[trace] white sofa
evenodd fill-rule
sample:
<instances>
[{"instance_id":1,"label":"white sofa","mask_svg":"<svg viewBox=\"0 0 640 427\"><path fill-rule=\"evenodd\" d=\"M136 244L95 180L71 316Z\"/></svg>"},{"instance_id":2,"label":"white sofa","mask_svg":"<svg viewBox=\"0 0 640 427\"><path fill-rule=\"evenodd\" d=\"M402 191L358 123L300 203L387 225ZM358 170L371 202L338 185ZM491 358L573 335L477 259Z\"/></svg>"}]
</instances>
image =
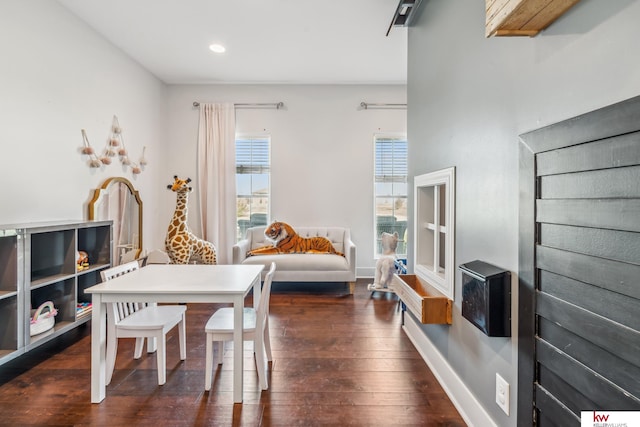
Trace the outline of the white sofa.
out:
<instances>
[{"instance_id":1,"label":"white sofa","mask_svg":"<svg viewBox=\"0 0 640 427\"><path fill-rule=\"evenodd\" d=\"M354 292L356 276L356 245L351 241L349 228L339 227L294 227L295 231L302 237L312 237L321 236L330 239L336 251L346 254L344 256L329 254L283 254L247 256L247 251L272 244L264 235L265 226L247 228L245 239L233 246L233 264L270 265L272 261L276 263L277 268L273 280L277 282L345 282L349 284L350 294ZM263 271L264 277L268 268Z\"/></svg>"}]
</instances>

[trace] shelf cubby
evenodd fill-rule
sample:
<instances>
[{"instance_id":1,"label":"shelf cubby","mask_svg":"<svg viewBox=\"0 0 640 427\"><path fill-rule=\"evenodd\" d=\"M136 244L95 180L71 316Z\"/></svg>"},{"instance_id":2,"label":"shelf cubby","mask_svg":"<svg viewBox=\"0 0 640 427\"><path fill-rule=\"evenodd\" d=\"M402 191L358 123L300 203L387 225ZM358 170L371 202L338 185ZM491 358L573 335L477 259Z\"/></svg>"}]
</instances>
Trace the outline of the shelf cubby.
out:
<instances>
[{"instance_id":1,"label":"shelf cubby","mask_svg":"<svg viewBox=\"0 0 640 427\"><path fill-rule=\"evenodd\" d=\"M85 292L87 288L101 282L100 271L103 269L95 269L78 276L77 289L77 303L91 303L92 299L91 295ZM83 319L89 315L90 315L90 311L80 315L76 315L77 320Z\"/></svg>"},{"instance_id":2,"label":"shelf cubby","mask_svg":"<svg viewBox=\"0 0 640 427\"><path fill-rule=\"evenodd\" d=\"M76 304L75 283L75 278L72 278L40 287L30 292L30 316L32 316L34 311L44 302L51 301L57 311L55 318L55 323L53 329L30 337L28 343L33 344L45 338L55 335L59 331L68 329L75 321L75 308Z\"/></svg>"},{"instance_id":3,"label":"shelf cubby","mask_svg":"<svg viewBox=\"0 0 640 427\"><path fill-rule=\"evenodd\" d=\"M0 299L0 359L6 355L15 352L18 348L18 316L16 315L18 308L17 296L11 297Z\"/></svg>"},{"instance_id":4,"label":"shelf cubby","mask_svg":"<svg viewBox=\"0 0 640 427\"><path fill-rule=\"evenodd\" d=\"M66 229L46 232L38 232L31 234L30 251L30 275L32 287L33 286L52 281L57 281L66 276L75 274L76 262L75 233L75 229Z\"/></svg>"},{"instance_id":5,"label":"shelf cubby","mask_svg":"<svg viewBox=\"0 0 640 427\"><path fill-rule=\"evenodd\" d=\"M90 267L98 265L110 265L111 247L111 227L106 225L104 226L78 228L78 240L77 247L78 251L85 251L88 255Z\"/></svg>"},{"instance_id":6,"label":"shelf cubby","mask_svg":"<svg viewBox=\"0 0 640 427\"><path fill-rule=\"evenodd\" d=\"M10 296L18 291L18 265L17 242L17 235L11 235L0 237L0 299L4 295Z\"/></svg>"}]
</instances>

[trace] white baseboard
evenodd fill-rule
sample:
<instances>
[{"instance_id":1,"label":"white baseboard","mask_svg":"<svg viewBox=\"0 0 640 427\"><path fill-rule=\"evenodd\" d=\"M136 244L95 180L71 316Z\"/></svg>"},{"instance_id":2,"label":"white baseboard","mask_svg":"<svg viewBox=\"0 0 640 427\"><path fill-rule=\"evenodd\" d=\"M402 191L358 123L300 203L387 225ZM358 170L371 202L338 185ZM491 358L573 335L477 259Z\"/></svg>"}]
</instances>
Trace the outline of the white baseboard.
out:
<instances>
[{"instance_id":1,"label":"white baseboard","mask_svg":"<svg viewBox=\"0 0 640 427\"><path fill-rule=\"evenodd\" d=\"M375 274L375 267L356 267L356 274L357 278L369 278L373 279Z\"/></svg>"},{"instance_id":2,"label":"white baseboard","mask_svg":"<svg viewBox=\"0 0 640 427\"><path fill-rule=\"evenodd\" d=\"M497 427L497 425L450 365L421 329L415 320L409 315L405 313L403 329L417 350L425 361L464 420L471 427Z\"/></svg>"}]
</instances>

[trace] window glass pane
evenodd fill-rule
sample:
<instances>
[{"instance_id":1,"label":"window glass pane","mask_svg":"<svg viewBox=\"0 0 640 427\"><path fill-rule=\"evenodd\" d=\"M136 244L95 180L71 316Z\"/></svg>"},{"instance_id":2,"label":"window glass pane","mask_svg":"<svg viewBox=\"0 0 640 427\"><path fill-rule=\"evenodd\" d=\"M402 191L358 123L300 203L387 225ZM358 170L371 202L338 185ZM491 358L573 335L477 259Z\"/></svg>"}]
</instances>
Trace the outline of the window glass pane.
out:
<instances>
[{"instance_id":1,"label":"window glass pane","mask_svg":"<svg viewBox=\"0 0 640 427\"><path fill-rule=\"evenodd\" d=\"M376 209L376 215L379 219L378 222L384 221L384 219L380 219L382 217L393 217L393 199L389 197L376 197L375 201Z\"/></svg>"},{"instance_id":2,"label":"window glass pane","mask_svg":"<svg viewBox=\"0 0 640 427\"><path fill-rule=\"evenodd\" d=\"M399 257L406 255L407 197L407 143L406 138L377 137L375 139L374 192L375 190L376 256L383 252L380 243L380 235L384 232L393 233L398 232L399 242L396 252Z\"/></svg>"},{"instance_id":3,"label":"window glass pane","mask_svg":"<svg viewBox=\"0 0 640 427\"><path fill-rule=\"evenodd\" d=\"M393 187L391 183L380 183L376 182L374 185L375 185L375 194L379 196L386 195L393 195Z\"/></svg>"},{"instance_id":4,"label":"window glass pane","mask_svg":"<svg viewBox=\"0 0 640 427\"><path fill-rule=\"evenodd\" d=\"M253 197L251 199L250 206L251 216L254 222L257 223L253 225L266 225L266 216L268 213L269 201L269 197Z\"/></svg>"},{"instance_id":5,"label":"window glass pane","mask_svg":"<svg viewBox=\"0 0 640 427\"><path fill-rule=\"evenodd\" d=\"M268 219L270 195L270 139L265 137L257 138L240 138L236 140L236 167L238 239L244 238L247 227L252 227L266 225Z\"/></svg>"},{"instance_id":6,"label":"window glass pane","mask_svg":"<svg viewBox=\"0 0 640 427\"><path fill-rule=\"evenodd\" d=\"M248 196L251 195L251 175L246 174L236 174L236 191L238 195Z\"/></svg>"},{"instance_id":7,"label":"window glass pane","mask_svg":"<svg viewBox=\"0 0 640 427\"><path fill-rule=\"evenodd\" d=\"M269 190L269 178L270 178L269 174L263 174L255 174L251 175L252 179L252 184L251 182L252 190L252 194L256 195L257 194L267 194L268 196Z\"/></svg>"},{"instance_id":8,"label":"window glass pane","mask_svg":"<svg viewBox=\"0 0 640 427\"><path fill-rule=\"evenodd\" d=\"M249 219L250 211L249 206L251 202L250 198L237 197L237 219L239 220L243 219L247 220Z\"/></svg>"},{"instance_id":9,"label":"window glass pane","mask_svg":"<svg viewBox=\"0 0 640 427\"><path fill-rule=\"evenodd\" d=\"M393 194L395 195L399 195L406 196L407 194L407 183L405 182L403 183L394 183L393 186Z\"/></svg>"},{"instance_id":10,"label":"window glass pane","mask_svg":"<svg viewBox=\"0 0 640 427\"><path fill-rule=\"evenodd\" d=\"M397 197L393 199L393 212L395 217L399 220L407 220L407 201L406 197Z\"/></svg>"}]
</instances>

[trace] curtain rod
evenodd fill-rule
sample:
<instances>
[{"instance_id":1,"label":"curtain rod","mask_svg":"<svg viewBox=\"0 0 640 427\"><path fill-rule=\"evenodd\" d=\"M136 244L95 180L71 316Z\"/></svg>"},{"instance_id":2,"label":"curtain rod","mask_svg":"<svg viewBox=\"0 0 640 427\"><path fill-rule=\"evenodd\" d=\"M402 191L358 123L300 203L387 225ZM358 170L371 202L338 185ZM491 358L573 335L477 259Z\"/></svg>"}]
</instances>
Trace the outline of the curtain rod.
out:
<instances>
[{"instance_id":1,"label":"curtain rod","mask_svg":"<svg viewBox=\"0 0 640 427\"><path fill-rule=\"evenodd\" d=\"M276 103L235 103L234 106L236 108L240 108L240 109L244 108L248 109L253 108L272 108L279 109L284 107L284 102L278 102ZM194 100L193 107L200 107L200 102Z\"/></svg>"},{"instance_id":2,"label":"curtain rod","mask_svg":"<svg viewBox=\"0 0 640 427\"><path fill-rule=\"evenodd\" d=\"M367 109L405 109L407 108L407 104L393 103L371 103L361 102L360 105L361 108L366 110Z\"/></svg>"}]
</instances>

